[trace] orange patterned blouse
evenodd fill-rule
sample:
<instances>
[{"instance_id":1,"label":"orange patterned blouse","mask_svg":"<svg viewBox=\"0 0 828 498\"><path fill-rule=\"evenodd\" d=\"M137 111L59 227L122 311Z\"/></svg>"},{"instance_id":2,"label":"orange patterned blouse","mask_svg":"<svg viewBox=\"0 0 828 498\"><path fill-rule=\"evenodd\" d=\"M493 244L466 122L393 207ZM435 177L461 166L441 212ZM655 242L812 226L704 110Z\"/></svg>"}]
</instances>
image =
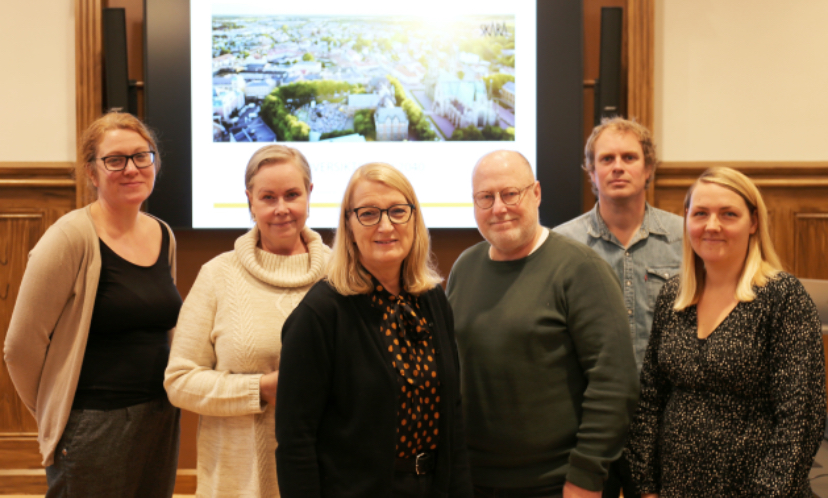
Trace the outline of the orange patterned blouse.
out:
<instances>
[{"instance_id":1,"label":"orange patterned blouse","mask_svg":"<svg viewBox=\"0 0 828 498\"><path fill-rule=\"evenodd\" d=\"M399 394L397 417L397 427L396 456L402 458L413 457L422 452L436 450L439 436L440 401L441 387L435 360L435 348L429 322L420 308L419 298L403 290L396 297L387 291L377 280L373 278L374 288L371 297L372 306L382 313L380 332L397 379Z\"/></svg>"}]
</instances>

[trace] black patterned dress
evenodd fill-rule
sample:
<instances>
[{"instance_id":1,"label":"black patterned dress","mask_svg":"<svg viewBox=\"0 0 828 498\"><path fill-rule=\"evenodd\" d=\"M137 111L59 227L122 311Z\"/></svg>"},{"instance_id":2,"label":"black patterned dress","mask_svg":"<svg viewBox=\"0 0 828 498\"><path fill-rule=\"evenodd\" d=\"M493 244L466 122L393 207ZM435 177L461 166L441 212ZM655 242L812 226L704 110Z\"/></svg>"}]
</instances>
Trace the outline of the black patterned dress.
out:
<instances>
[{"instance_id":1,"label":"black patterned dress","mask_svg":"<svg viewBox=\"0 0 828 498\"><path fill-rule=\"evenodd\" d=\"M820 321L814 304L796 277L782 272L762 288L754 287L756 298L753 302L740 302L706 340L698 340L696 306L677 312L672 309L680 284L676 276L663 286L657 301L651 336L641 375L641 396L625 451L640 493L660 493L660 497L811 497L808 474L823 435L826 416L825 370Z\"/></svg>"}]
</instances>

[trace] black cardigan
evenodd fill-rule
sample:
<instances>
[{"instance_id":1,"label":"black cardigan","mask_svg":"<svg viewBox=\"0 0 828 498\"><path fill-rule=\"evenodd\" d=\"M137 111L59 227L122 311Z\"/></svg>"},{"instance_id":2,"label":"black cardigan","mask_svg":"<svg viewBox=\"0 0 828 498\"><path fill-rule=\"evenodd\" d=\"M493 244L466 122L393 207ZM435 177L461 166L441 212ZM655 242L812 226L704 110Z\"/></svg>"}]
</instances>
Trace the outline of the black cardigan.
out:
<instances>
[{"instance_id":1,"label":"black cardigan","mask_svg":"<svg viewBox=\"0 0 828 498\"><path fill-rule=\"evenodd\" d=\"M276 416L278 482L282 498L349 497L390 497L394 473L398 386L392 366L379 336L380 316L371 306L368 295L342 296L325 281L320 281L312 288L286 321L282 330L282 347ZM438 372L442 387L440 435L431 493L432 497L471 497L472 493L459 390L459 362L455 343L453 315L442 288L438 286L420 296L421 306L433 326Z\"/></svg>"}]
</instances>

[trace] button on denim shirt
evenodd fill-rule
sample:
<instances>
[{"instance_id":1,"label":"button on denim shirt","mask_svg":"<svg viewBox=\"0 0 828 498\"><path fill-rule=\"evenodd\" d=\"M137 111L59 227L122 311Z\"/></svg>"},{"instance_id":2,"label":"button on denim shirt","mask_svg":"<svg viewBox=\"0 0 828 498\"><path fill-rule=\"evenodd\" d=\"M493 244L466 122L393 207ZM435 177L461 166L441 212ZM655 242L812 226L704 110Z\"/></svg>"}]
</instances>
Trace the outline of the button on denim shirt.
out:
<instances>
[{"instance_id":1,"label":"button on denim shirt","mask_svg":"<svg viewBox=\"0 0 828 498\"><path fill-rule=\"evenodd\" d=\"M682 256L683 219L677 215L646 205L644 218L641 226L630 242L629 247L625 248L611 232L600 215L597 202L592 210L553 229L557 232L589 246L611 265L621 283L631 331L637 366L640 371L649 339L656 299L663 284L671 277L679 272Z\"/></svg>"}]
</instances>

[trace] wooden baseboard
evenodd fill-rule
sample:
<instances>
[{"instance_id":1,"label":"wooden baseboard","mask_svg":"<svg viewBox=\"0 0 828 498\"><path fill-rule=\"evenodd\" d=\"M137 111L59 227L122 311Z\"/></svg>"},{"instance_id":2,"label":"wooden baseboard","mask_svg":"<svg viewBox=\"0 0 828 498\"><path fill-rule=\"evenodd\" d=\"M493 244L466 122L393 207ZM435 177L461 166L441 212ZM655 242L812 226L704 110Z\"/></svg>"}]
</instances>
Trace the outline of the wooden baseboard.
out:
<instances>
[{"instance_id":1,"label":"wooden baseboard","mask_svg":"<svg viewBox=\"0 0 828 498\"><path fill-rule=\"evenodd\" d=\"M195 494L197 485L197 477L195 469L178 469L176 478L175 493L178 494Z\"/></svg>"},{"instance_id":2,"label":"wooden baseboard","mask_svg":"<svg viewBox=\"0 0 828 498\"><path fill-rule=\"evenodd\" d=\"M0 495L16 494L23 495L21 494L43 495L47 490L47 484L45 470L41 469L0 469ZM195 493L197 481L195 469L178 469L176 479L175 494L191 495Z\"/></svg>"},{"instance_id":3,"label":"wooden baseboard","mask_svg":"<svg viewBox=\"0 0 828 498\"><path fill-rule=\"evenodd\" d=\"M38 470L42 471L42 458L39 452L36 438L36 434L18 434L12 435L4 434L0 436L0 471L4 471L9 469L24 470Z\"/></svg>"},{"instance_id":4,"label":"wooden baseboard","mask_svg":"<svg viewBox=\"0 0 828 498\"><path fill-rule=\"evenodd\" d=\"M40 469L33 470L29 469L2 469L0 472L0 495L7 494L43 494L47 491L45 469Z\"/></svg>"}]
</instances>

